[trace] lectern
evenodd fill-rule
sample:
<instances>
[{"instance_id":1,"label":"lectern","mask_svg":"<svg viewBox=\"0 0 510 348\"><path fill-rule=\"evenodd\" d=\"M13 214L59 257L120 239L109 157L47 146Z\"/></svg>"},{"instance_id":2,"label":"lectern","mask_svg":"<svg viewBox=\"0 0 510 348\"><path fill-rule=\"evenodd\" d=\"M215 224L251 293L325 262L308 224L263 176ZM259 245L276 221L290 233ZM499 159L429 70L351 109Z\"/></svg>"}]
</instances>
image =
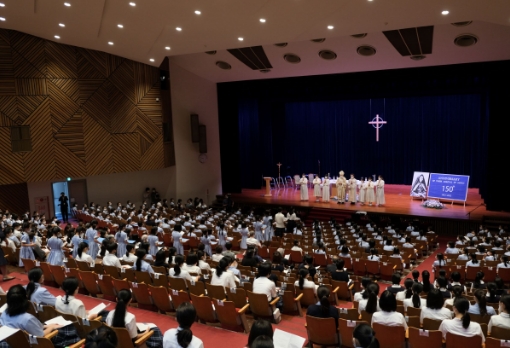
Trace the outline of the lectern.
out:
<instances>
[{"instance_id":1,"label":"lectern","mask_svg":"<svg viewBox=\"0 0 510 348\"><path fill-rule=\"evenodd\" d=\"M264 179L266 183L266 192L264 196L267 197L271 197L272 195L270 189L271 191L270 185L270 181L273 179L270 177L264 177Z\"/></svg>"}]
</instances>

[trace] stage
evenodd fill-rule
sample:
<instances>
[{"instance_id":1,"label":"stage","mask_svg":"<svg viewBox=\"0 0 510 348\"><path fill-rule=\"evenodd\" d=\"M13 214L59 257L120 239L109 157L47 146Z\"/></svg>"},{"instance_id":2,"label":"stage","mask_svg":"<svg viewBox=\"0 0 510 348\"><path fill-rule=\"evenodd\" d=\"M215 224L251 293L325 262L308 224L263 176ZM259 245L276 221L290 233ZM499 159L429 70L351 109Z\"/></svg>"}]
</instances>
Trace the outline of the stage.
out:
<instances>
[{"instance_id":1,"label":"stage","mask_svg":"<svg viewBox=\"0 0 510 348\"><path fill-rule=\"evenodd\" d=\"M422 199L410 197L411 186L405 185L385 185L385 193L386 205L380 207L357 204L353 205L349 204L337 204L336 199L329 202L315 202L315 197L313 197L313 189L309 188L309 201L300 201L300 191L292 187L281 189L271 189L272 197L265 197L265 188L258 189L243 189L241 194L232 194L233 202L248 204L261 204L288 205L326 209L334 209L352 211L363 211L376 213L397 214L451 219L470 220L476 220L481 221L484 217L493 219L510 220L510 213L504 212L487 211L484 202L477 189L472 188L468 190L468 196L465 207L463 202L454 202L452 206L451 201L442 201L446 209L435 209L422 207Z\"/></svg>"}]
</instances>

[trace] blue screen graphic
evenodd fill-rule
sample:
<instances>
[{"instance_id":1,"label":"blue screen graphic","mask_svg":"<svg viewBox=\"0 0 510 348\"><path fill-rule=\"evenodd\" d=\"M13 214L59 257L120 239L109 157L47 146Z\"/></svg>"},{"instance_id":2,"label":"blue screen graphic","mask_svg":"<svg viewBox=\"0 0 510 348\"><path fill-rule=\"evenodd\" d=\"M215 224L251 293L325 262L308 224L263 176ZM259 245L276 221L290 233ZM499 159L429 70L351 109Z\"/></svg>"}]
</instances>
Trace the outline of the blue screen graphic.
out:
<instances>
[{"instance_id":1,"label":"blue screen graphic","mask_svg":"<svg viewBox=\"0 0 510 348\"><path fill-rule=\"evenodd\" d=\"M464 201L467 199L467 195L469 183L469 176L461 175L431 173L430 178L428 192L428 197L433 198L449 200Z\"/></svg>"}]
</instances>

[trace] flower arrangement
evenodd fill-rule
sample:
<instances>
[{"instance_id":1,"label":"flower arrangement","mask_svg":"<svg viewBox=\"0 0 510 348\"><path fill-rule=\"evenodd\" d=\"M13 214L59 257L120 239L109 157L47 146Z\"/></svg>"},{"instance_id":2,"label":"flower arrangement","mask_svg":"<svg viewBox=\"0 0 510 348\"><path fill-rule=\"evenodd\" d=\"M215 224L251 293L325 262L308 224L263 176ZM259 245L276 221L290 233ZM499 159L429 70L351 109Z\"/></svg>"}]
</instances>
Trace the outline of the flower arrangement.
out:
<instances>
[{"instance_id":1,"label":"flower arrangement","mask_svg":"<svg viewBox=\"0 0 510 348\"><path fill-rule=\"evenodd\" d=\"M423 207L437 209L444 209L445 207L442 203L437 200L426 200L422 205Z\"/></svg>"}]
</instances>

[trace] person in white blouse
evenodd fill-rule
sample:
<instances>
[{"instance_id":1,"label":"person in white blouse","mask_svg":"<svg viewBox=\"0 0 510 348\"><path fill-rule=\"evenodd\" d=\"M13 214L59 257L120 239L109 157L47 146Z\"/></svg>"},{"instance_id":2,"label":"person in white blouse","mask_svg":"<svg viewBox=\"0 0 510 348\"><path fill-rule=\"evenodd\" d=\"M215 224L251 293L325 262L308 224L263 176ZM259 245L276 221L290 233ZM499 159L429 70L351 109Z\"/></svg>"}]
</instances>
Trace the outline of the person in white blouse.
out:
<instances>
[{"instance_id":1,"label":"person in white blouse","mask_svg":"<svg viewBox=\"0 0 510 348\"><path fill-rule=\"evenodd\" d=\"M193 281L197 282L199 278L198 276L194 277L191 276L188 271L182 269L182 267L184 263L184 257L181 255L177 255L174 260L175 264L174 268L169 269L169 274L171 278L181 278L186 280L184 281L189 281L189 282Z\"/></svg>"},{"instance_id":2,"label":"person in white blouse","mask_svg":"<svg viewBox=\"0 0 510 348\"><path fill-rule=\"evenodd\" d=\"M502 262L497 265L497 270L499 270L501 268L510 268L510 266L509 257L505 255L501 257Z\"/></svg>"},{"instance_id":3,"label":"person in white blouse","mask_svg":"<svg viewBox=\"0 0 510 348\"><path fill-rule=\"evenodd\" d=\"M196 253L190 252L186 257L186 263L182 265L182 270L184 270L188 272L189 273L194 273L198 275L202 275L201 267L197 266L198 262L198 256Z\"/></svg>"},{"instance_id":4,"label":"person in white blouse","mask_svg":"<svg viewBox=\"0 0 510 348\"><path fill-rule=\"evenodd\" d=\"M88 254L88 252L89 248L87 243L83 242L82 241L79 245L76 257L76 260L79 261L87 262L88 263L90 267L94 267L95 263L94 259Z\"/></svg>"},{"instance_id":5,"label":"person in white blouse","mask_svg":"<svg viewBox=\"0 0 510 348\"><path fill-rule=\"evenodd\" d=\"M163 348L180 348L184 347L191 348L204 348L203 342L198 337L194 336L191 330L191 327L194 323L196 319L196 311L193 305L188 302L183 302L176 310L176 318L179 325L177 328L170 329L165 332L163 339Z\"/></svg>"},{"instance_id":6,"label":"person in white blouse","mask_svg":"<svg viewBox=\"0 0 510 348\"><path fill-rule=\"evenodd\" d=\"M235 276L232 272L228 272L230 257L225 257L221 259L212 275L211 281L211 285L220 285L226 288L236 288Z\"/></svg>"},{"instance_id":7,"label":"person in white blouse","mask_svg":"<svg viewBox=\"0 0 510 348\"><path fill-rule=\"evenodd\" d=\"M204 252L199 250L197 253L199 261L198 260L198 265L201 270L204 271L211 271L211 267L210 266L206 261L206 257Z\"/></svg>"},{"instance_id":8,"label":"person in white blouse","mask_svg":"<svg viewBox=\"0 0 510 348\"><path fill-rule=\"evenodd\" d=\"M487 302L485 294L486 293L482 290L476 290L474 294L476 303L472 305L470 303L470 306L468 312L471 314L475 314L483 316L487 315L492 316L492 315L496 315L496 313L495 309L491 306L487 306Z\"/></svg>"},{"instance_id":9,"label":"person in white blouse","mask_svg":"<svg viewBox=\"0 0 510 348\"><path fill-rule=\"evenodd\" d=\"M458 248L456 247L455 242L450 242L449 241L448 246L445 251L445 254L459 254L460 252Z\"/></svg>"},{"instance_id":10,"label":"person in white blouse","mask_svg":"<svg viewBox=\"0 0 510 348\"><path fill-rule=\"evenodd\" d=\"M452 313L449 309L444 307L444 299L439 289L433 288L428 292L427 297L426 306L422 308L420 318L420 323L423 323L423 319L427 318L432 319L439 320L452 319Z\"/></svg>"},{"instance_id":11,"label":"person in white blouse","mask_svg":"<svg viewBox=\"0 0 510 348\"><path fill-rule=\"evenodd\" d=\"M379 287L378 283L369 283L365 289L366 296L364 294L364 299L359 302L358 309L359 315L364 310L369 313L372 314L380 310L378 299Z\"/></svg>"},{"instance_id":12,"label":"person in white blouse","mask_svg":"<svg viewBox=\"0 0 510 348\"><path fill-rule=\"evenodd\" d=\"M445 300L445 305L449 305L453 306L453 304L457 298L460 298L464 296L465 292L465 287L462 285L454 285L451 292L452 296L453 297Z\"/></svg>"},{"instance_id":13,"label":"person in white blouse","mask_svg":"<svg viewBox=\"0 0 510 348\"><path fill-rule=\"evenodd\" d=\"M471 253L470 256L471 260L466 263L466 268L469 267L481 267L481 264L479 260L477 260L477 257L475 253Z\"/></svg>"},{"instance_id":14,"label":"person in white blouse","mask_svg":"<svg viewBox=\"0 0 510 348\"><path fill-rule=\"evenodd\" d=\"M293 251L299 251L302 255L303 253L303 251L301 247L299 247L299 242L298 240L294 240L293 243L293 247L290 249Z\"/></svg>"},{"instance_id":15,"label":"person in white blouse","mask_svg":"<svg viewBox=\"0 0 510 348\"><path fill-rule=\"evenodd\" d=\"M505 295L500 298L499 307L499 315L492 315L488 324L488 331L490 334L492 326L494 326L506 329L510 329L510 295Z\"/></svg>"},{"instance_id":16,"label":"person in white blouse","mask_svg":"<svg viewBox=\"0 0 510 348\"><path fill-rule=\"evenodd\" d=\"M449 332L456 335L468 337L481 336L482 340L482 343L485 342L485 337L482 331L480 324L475 322L471 322L470 316L468 312L470 304L468 300L464 298L460 298L455 301L453 306L453 310L455 317L452 319L447 319L442 322L439 329L443 334L443 338L446 339Z\"/></svg>"},{"instance_id":17,"label":"person in white blouse","mask_svg":"<svg viewBox=\"0 0 510 348\"><path fill-rule=\"evenodd\" d=\"M413 296L412 287L414 283L413 279L410 278L406 278L404 282L404 287L406 290L396 293L396 299L400 301L404 301L405 299L409 299Z\"/></svg>"},{"instance_id":18,"label":"person in white blouse","mask_svg":"<svg viewBox=\"0 0 510 348\"><path fill-rule=\"evenodd\" d=\"M265 294L269 301L277 297L276 286L274 282L268 278L271 274L271 262L264 262L259 265L258 270L258 276L253 282L253 293L261 294Z\"/></svg>"},{"instance_id":19,"label":"person in white blouse","mask_svg":"<svg viewBox=\"0 0 510 348\"><path fill-rule=\"evenodd\" d=\"M103 259L102 264L108 266L114 266L118 268L122 267L119 259L117 256L117 243L109 243L107 247L108 254L103 257Z\"/></svg>"},{"instance_id":20,"label":"person in white blouse","mask_svg":"<svg viewBox=\"0 0 510 348\"><path fill-rule=\"evenodd\" d=\"M401 313L397 312L397 304L396 297L392 293L387 290L385 290L381 295L379 302L380 310L372 314L372 325L376 323L387 326L402 326L404 330L408 329L406 321L404 317Z\"/></svg>"},{"instance_id":21,"label":"person in white blouse","mask_svg":"<svg viewBox=\"0 0 510 348\"><path fill-rule=\"evenodd\" d=\"M316 292L318 287L314 282L309 280L308 277L309 277L309 273L308 269L304 268L301 268L298 273L299 279L295 281L294 286L302 290L306 288L314 289L313 290L313 291L316 296Z\"/></svg>"},{"instance_id":22,"label":"person in white blouse","mask_svg":"<svg viewBox=\"0 0 510 348\"><path fill-rule=\"evenodd\" d=\"M123 261L133 263L134 265L135 261L136 263L137 257L135 254L136 250L134 245L130 244L129 243L126 247L126 253L122 258Z\"/></svg>"},{"instance_id":23,"label":"person in white blouse","mask_svg":"<svg viewBox=\"0 0 510 348\"><path fill-rule=\"evenodd\" d=\"M421 298L420 295L423 290L423 284L414 282L412 288L412 290L413 294L411 298L405 299L403 301L404 309L406 313L408 307L418 308L422 308L426 306L426 299Z\"/></svg>"},{"instance_id":24,"label":"person in white blouse","mask_svg":"<svg viewBox=\"0 0 510 348\"><path fill-rule=\"evenodd\" d=\"M84 306L83 302L75 297L79 290L79 284L78 280L74 277L69 277L64 280L62 284L62 288L65 294L64 296L57 296L55 304L55 309L63 313L68 314L74 315L80 318L86 318L90 320L97 318L98 314L96 313L87 313Z\"/></svg>"}]
</instances>

